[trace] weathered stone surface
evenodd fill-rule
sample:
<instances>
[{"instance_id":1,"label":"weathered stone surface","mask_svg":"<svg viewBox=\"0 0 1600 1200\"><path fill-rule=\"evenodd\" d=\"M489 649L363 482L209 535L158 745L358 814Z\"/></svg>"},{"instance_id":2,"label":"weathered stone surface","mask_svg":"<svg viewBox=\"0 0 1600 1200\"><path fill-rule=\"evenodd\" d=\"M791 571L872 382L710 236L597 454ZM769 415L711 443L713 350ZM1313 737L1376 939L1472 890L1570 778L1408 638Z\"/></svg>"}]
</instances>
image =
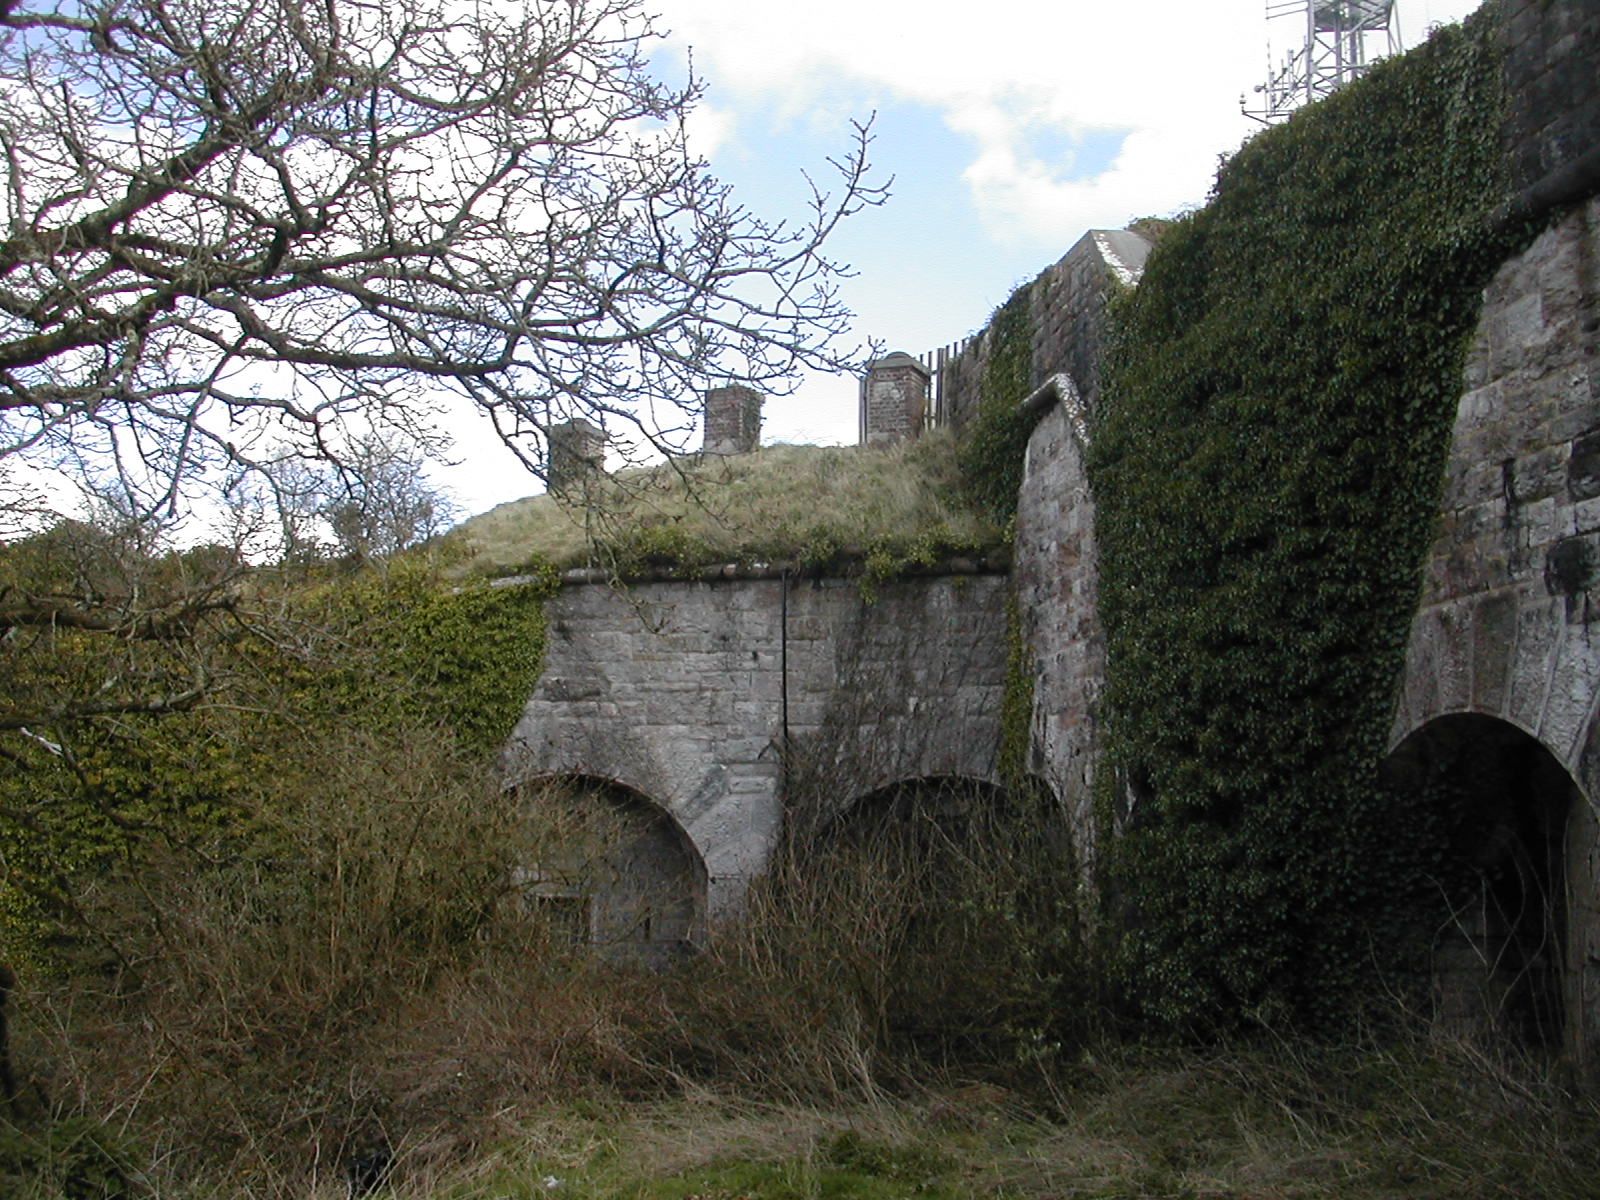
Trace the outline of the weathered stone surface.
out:
<instances>
[{"instance_id":1,"label":"weathered stone surface","mask_svg":"<svg viewBox=\"0 0 1600 1200\"><path fill-rule=\"evenodd\" d=\"M736 909L750 877L763 867L781 826L785 713L790 744L834 755L832 775L840 805L899 780L946 775L993 780L1006 657L1005 576L966 575L882 584L869 604L854 580L775 579L638 585L622 592L597 583L568 586L550 603L548 665L505 754L510 783L554 775L577 775L623 784L670 813L704 862L712 919Z\"/></svg>"},{"instance_id":2,"label":"weathered stone surface","mask_svg":"<svg viewBox=\"0 0 1600 1200\"><path fill-rule=\"evenodd\" d=\"M1600 496L1600 430L1587 432L1573 441L1567 469L1567 490L1575 501Z\"/></svg>"},{"instance_id":3,"label":"weathered stone surface","mask_svg":"<svg viewBox=\"0 0 1600 1200\"><path fill-rule=\"evenodd\" d=\"M1108 301L1117 289L1136 284L1150 251L1150 243L1141 235L1128 231L1095 230L1085 234L1058 262L1040 274L1031 286L1030 313L1033 327L1031 385L1036 386L1058 372L1073 378L1085 406L1092 410L1097 398ZM960 427L977 409L983 376L991 350L986 330L945 368L944 406L950 424Z\"/></svg>"},{"instance_id":4,"label":"weathered stone surface","mask_svg":"<svg viewBox=\"0 0 1600 1200\"><path fill-rule=\"evenodd\" d=\"M584 486L602 471L606 446L606 435L598 425L580 418L553 425L546 432L548 448L547 481L549 489L555 493L580 492Z\"/></svg>"},{"instance_id":5,"label":"weathered stone surface","mask_svg":"<svg viewBox=\"0 0 1600 1200\"><path fill-rule=\"evenodd\" d=\"M1509 671L1516 639L1516 594L1510 591L1502 591L1482 597L1474 608L1471 624L1473 672L1473 690L1471 708L1477 712L1498 713L1505 711L1509 681Z\"/></svg>"},{"instance_id":6,"label":"weathered stone surface","mask_svg":"<svg viewBox=\"0 0 1600 1200\"><path fill-rule=\"evenodd\" d=\"M1593 750L1600 693L1600 641L1590 628L1600 614L1600 363L1596 355L1600 302L1596 276L1600 199L1589 199L1543 233L1525 253L1505 264L1485 291L1479 334L1473 342L1445 475L1444 508L1424 575L1423 594L1411 631L1393 731L1394 745L1441 716L1474 711L1502 718L1536 737L1578 784L1584 799L1568 828L1569 1052L1582 1059L1600 1055L1600 962L1591 951L1600 936L1594 904L1600 855L1593 810L1600 765Z\"/></svg>"},{"instance_id":7,"label":"weathered stone surface","mask_svg":"<svg viewBox=\"0 0 1600 1200\"><path fill-rule=\"evenodd\" d=\"M763 398L755 389L742 385L729 385L710 389L705 393L703 444L704 453L715 455L737 455L750 453L759 448Z\"/></svg>"},{"instance_id":8,"label":"weathered stone surface","mask_svg":"<svg viewBox=\"0 0 1600 1200\"><path fill-rule=\"evenodd\" d=\"M1505 76L1510 114L1501 133L1513 179L1525 194L1565 202L1586 161L1591 167L1600 141L1600 74L1594 66L1600 59L1600 7L1588 2L1552 3L1548 0L1503 0L1500 36L1506 57Z\"/></svg>"},{"instance_id":9,"label":"weathered stone surface","mask_svg":"<svg viewBox=\"0 0 1600 1200\"><path fill-rule=\"evenodd\" d=\"M1105 644L1098 617L1098 560L1094 534L1094 506L1083 461L1083 448L1067 407L1057 404L1043 415L1030 438L1018 507L1015 576L1021 631L1034 679L1030 768L1049 784L1068 813L1085 878L1093 866L1095 838L1092 817L1092 787L1098 750L1097 706L1105 674Z\"/></svg>"}]
</instances>

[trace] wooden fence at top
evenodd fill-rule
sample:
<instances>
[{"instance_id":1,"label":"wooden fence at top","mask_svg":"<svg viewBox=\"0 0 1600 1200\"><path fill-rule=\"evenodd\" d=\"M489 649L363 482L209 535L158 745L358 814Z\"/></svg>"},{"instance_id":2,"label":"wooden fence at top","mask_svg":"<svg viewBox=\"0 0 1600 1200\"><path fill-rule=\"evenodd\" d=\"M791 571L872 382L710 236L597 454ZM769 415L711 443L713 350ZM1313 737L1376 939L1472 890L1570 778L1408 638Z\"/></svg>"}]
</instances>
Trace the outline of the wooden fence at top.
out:
<instances>
[{"instance_id":1,"label":"wooden fence at top","mask_svg":"<svg viewBox=\"0 0 1600 1200\"><path fill-rule=\"evenodd\" d=\"M947 368L951 361L961 355L974 340L974 334L915 357L930 374L930 402L925 410L925 426L929 429L943 427L949 423L950 415L947 405L946 392Z\"/></svg>"}]
</instances>

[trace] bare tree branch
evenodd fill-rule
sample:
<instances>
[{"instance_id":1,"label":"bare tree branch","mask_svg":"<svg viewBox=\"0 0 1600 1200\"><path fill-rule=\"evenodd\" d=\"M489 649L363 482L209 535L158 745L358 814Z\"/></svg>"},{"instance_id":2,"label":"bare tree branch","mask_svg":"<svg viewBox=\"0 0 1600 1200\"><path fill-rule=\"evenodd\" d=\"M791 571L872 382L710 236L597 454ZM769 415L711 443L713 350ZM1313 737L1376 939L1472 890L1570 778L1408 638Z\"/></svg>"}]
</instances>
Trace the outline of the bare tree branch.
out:
<instances>
[{"instance_id":1,"label":"bare tree branch","mask_svg":"<svg viewBox=\"0 0 1600 1200\"><path fill-rule=\"evenodd\" d=\"M632 426L646 441L674 449L709 380L733 378L780 393L800 368L845 369L854 360L837 346L849 323L836 286L847 270L823 251L838 222L884 196L868 179L869 129L859 126L832 189L813 186L809 219L795 226L765 223L740 206L687 145L684 120L701 95L699 80L668 88L646 72L652 26L636 0L518 0L482 7L409 0L0 0L0 77L9 100L0 113L5 227L0 232L0 453L98 455L154 501L169 502L208 472L289 455L334 454L381 426L416 426L432 393L465 396L531 466L542 462L541 429L578 415Z\"/></svg>"}]
</instances>

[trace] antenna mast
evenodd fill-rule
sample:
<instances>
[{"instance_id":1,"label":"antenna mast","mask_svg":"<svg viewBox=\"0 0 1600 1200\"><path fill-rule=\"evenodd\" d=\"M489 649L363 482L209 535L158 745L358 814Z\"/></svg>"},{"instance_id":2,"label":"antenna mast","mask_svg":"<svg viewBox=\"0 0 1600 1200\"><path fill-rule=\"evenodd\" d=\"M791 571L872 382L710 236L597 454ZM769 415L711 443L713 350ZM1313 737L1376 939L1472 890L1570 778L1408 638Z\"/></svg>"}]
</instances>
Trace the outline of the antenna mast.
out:
<instances>
[{"instance_id":1,"label":"antenna mast","mask_svg":"<svg viewBox=\"0 0 1600 1200\"><path fill-rule=\"evenodd\" d=\"M1268 124L1284 119L1298 107L1322 98L1365 71L1374 60L1400 51L1399 27L1394 14L1395 0L1265 0L1268 22L1293 16L1303 30L1303 44L1285 54L1280 66L1253 90L1260 99L1257 107L1251 109L1241 95L1241 110L1250 117Z\"/></svg>"}]
</instances>

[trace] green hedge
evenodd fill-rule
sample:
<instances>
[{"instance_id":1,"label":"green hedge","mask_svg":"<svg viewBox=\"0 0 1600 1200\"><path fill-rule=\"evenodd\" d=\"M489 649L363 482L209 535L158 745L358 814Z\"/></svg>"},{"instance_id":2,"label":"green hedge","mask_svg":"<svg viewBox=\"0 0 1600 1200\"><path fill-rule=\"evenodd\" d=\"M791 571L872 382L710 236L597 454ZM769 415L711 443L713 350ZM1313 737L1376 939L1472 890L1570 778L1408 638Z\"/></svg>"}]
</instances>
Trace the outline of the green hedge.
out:
<instances>
[{"instance_id":1,"label":"green hedge","mask_svg":"<svg viewBox=\"0 0 1600 1200\"><path fill-rule=\"evenodd\" d=\"M0 963L40 960L47 945L70 946L85 932L80 892L118 864L131 867L153 845L193 854L197 868L248 853L290 807L313 801L321 773L349 747L399 748L405 739L427 738L464 774L493 783L493 755L508 737L541 670L545 638L543 607L556 582L548 568L533 586L454 585L420 552L375 569L325 582L280 585L264 573L242 600L249 616L202 622L151 643L69 628L16 640L4 665L12 701L44 710L92 692L94 680L119 673L144 683L140 694L181 691L198 662L214 690L193 708L160 714L115 714L64 721L0 743ZM81 545L93 530L65 528L0 552L0 582L30 592L60 587L58 542ZM136 580L162 582L162 560L134 564Z\"/></svg>"}]
</instances>

